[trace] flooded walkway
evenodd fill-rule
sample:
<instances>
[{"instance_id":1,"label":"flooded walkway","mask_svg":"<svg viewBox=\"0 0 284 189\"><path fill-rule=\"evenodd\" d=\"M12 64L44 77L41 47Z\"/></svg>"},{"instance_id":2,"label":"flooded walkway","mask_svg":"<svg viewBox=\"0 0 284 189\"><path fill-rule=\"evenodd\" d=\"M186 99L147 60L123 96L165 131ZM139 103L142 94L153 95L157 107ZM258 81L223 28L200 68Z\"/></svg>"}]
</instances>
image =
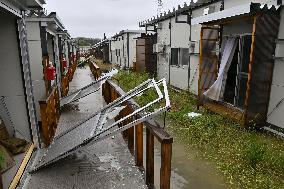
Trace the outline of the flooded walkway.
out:
<instances>
[{"instance_id":1,"label":"flooded walkway","mask_svg":"<svg viewBox=\"0 0 284 189\"><path fill-rule=\"evenodd\" d=\"M84 153L78 153L75 155L66 157L58 162L47 167L31 175L27 175L26 179L23 180L19 188L34 189L97 189L109 189L113 188L126 189L134 189L147 188L144 182L143 176L136 166L134 160L129 151L128 148L121 135L120 134L112 138L107 139L89 147ZM61 116L56 134L57 135L89 116L104 105L104 101L100 92L92 94L84 98L65 107L62 111ZM90 83L94 80L88 67L87 68L78 69L75 73L73 81L70 84L70 92L74 91Z\"/></svg>"},{"instance_id":2,"label":"flooded walkway","mask_svg":"<svg viewBox=\"0 0 284 189\"><path fill-rule=\"evenodd\" d=\"M178 141L177 136L174 136L174 132L173 134L174 140L172 148L172 160L171 183L171 189L187 189L191 188L196 189L226 189L228 188L225 183L222 177L218 173L214 166L208 162L197 157L197 152L192 150L193 151L188 151L185 146L182 142ZM158 142L155 142L155 174L155 180L159 180L159 167L161 159L160 158L160 147ZM163 126L163 120L157 119L157 120ZM154 184L156 188L159 188L159 184L158 182Z\"/></svg>"}]
</instances>

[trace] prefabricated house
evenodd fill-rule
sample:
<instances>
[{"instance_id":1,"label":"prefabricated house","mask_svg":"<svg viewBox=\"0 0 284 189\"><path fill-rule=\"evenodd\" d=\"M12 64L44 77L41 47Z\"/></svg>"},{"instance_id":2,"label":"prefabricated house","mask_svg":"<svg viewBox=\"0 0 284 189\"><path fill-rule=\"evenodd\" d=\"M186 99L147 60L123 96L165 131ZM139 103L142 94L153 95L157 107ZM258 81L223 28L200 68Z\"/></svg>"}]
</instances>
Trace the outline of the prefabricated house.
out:
<instances>
[{"instance_id":1,"label":"prefabricated house","mask_svg":"<svg viewBox=\"0 0 284 189\"><path fill-rule=\"evenodd\" d=\"M166 12L157 16L156 18L139 23L140 27L145 27L145 31L155 31L157 35L157 42L153 47L154 51L157 55L157 74L158 78L166 78L170 84L178 88L186 90L187 89L193 93L198 95L198 77L199 71L198 67L199 59L199 53L200 25L194 26L190 26L191 18L195 17L203 14L204 9L207 9L209 1L199 1L196 3L191 2L188 6L186 3L183 7L179 6L177 10L173 9L173 11ZM221 1L216 1L216 3L212 4L208 12L210 12L221 9L222 5Z\"/></svg>"},{"instance_id":2,"label":"prefabricated house","mask_svg":"<svg viewBox=\"0 0 284 189\"><path fill-rule=\"evenodd\" d=\"M81 53L88 53L91 48L90 46L79 46L79 49Z\"/></svg>"},{"instance_id":3,"label":"prefabricated house","mask_svg":"<svg viewBox=\"0 0 284 189\"><path fill-rule=\"evenodd\" d=\"M136 46L136 62L134 65L134 70L137 72L141 73L146 72L150 74L152 76L156 76L157 74L157 56L154 52L153 45L157 43L157 36L158 35L150 33L152 34L142 34L140 38L139 36L137 39Z\"/></svg>"},{"instance_id":4,"label":"prefabricated house","mask_svg":"<svg viewBox=\"0 0 284 189\"><path fill-rule=\"evenodd\" d=\"M110 39L105 39L100 42L96 44L92 47L92 51L93 51L96 58L99 59L103 60L104 63L110 63Z\"/></svg>"},{"instance_id":5,"label":"prefabricated house","mask_svg":"<svg viewBox=\"0 0 284 189\"><path fill-rule=\"evenodd\" d=\"M66 73L68 69L71 65L72 64L71 55L69 48L69 44L71 39L71 37L67 30L62 30L64 31L59 31L57 32L58 36L59 44L59 50L60 60L61 60L65 59L67 64L65 65L62 64L62 61L61 64L61 69L64 70L63 73L65 72Z\"/></svg>"},{"instance_id":6,"label":"prefabricated house","mask_svg":"<svg viewBox=\"0 0 284 189\"><path fill-rule=\"evenodd\" d=\"M273 112L273 108L281 103L281 95L277 89L277 84L279 87L279 69L278 65L281 65L282 47L278 41L281 41L281 30L283 19L281 19L282 10L280 7L281 2L277 1L271 1L263 4L257 3L248 3L242 2L238 5L233 1L224 1L224 10L192 19L191 24L202 24L200 46L201 51L200 56L198 94L199 105L203 106L218 113L225 114L230 117L245 125L250 125L265 126L267 121L271 123L277 123L278 127L284 127L280 124L282 116L277 115L277 109L274 113L275 118L271 119ZM276 87L274 82L277 83Z\"/></svg>"},{"instance_id":7,"label":"prefabricated house","mask_svg":"<svg viewBox=\"0 0 284 189\"><path fill-rule=\"evenodd\" d=\"M141 36L142 33L145 33L145 31L139 30L122 30L121 32L113 36L110 41L110 63L120 66L122 68L132 68L134 63L136 62L136 44L137 38Z\"/></svg>"},{"instance_id":8,"label":"prefabricated house","mask_svg":"<svg viewBox=\"0 0 284 189\"><path fill-rule=\"evenodd\" d=\"M0 71L0 116L5 125L10 137L15 137L20 138L32 143L36 146L39 146L38 126L36 113L35 110L35 104L33 87L31 75L31 69L29 59L29 53L26 29L26 16L23 11L27 10L30 7L36 7L41 8L45 1L43 0L30 0L26 1L16 0L14 1L0 0L0 44L1 42L0 54L1 58L0 63L1 68ZM7 171L2 175L4 188L8 188L19 166L24 158L25 153L23 153L18 155L14 158L16 163L15 168Z\"/></svg>"},{"instance_id":9,"label":"prefabricated house","mask_svg":"<svg viewBox=\"0 0 284 189\"><path fill-rule=\"evenodd\" d=\"M28 46L29 46L30 56L31 75L34 88L34 93L36 104L36 112L40 122L40 107L38 102L45 99L49 96L53 89L53 88L58 86L60 89L61 83L61 75L65 74L60 64L60 57L62 57L63 52L58 51L62 51L62 47L60 48L62 42L60 37L63 33L64 27L61 22L57 18L55 13L51 13L50 15L46 15L42 11L37 12L31 12L27 20ZM56 68L56 76L51 80L46 77L45 70L51 66ZM61 31L60 36L59 36L58 32Z\"/></svg>"},{"instance_id":10,"label":"prefabricated house","mask_svg":"<svg viewBox=\"0 0 284 189\"><path fill-rule=\"evenodd\" d=\"M1 100L1 114L3 119L8 119L6 126L10 133L18 137L37 144L36 127L37 129L37 121L34 108L35 102L34 100L31 73L32 72L29 61L29 50L27 47L26 18L22 10L26 10L28 6L41 7L45 1L10 1L0 0L0 15L1 13L0 20L0 39L2 45L0 51L1 55L0 84L1 88L0 92Z\"/></svg>"},{"instance_id":11,"label":"prefabricated house","mask_svg":"<svg viewBox=\"0 0 284 189\"><path fill-rule=\"evenodd\" d=\"M213 1L207 0L200 0L195 3L191 2L189 6L185 4L183 8L179 6L177 10L160 15L156 18L139 23L140 27L145 27L146 31L156 31L157 35L157 44L153 46L154 50L157 54L157 74L159 78L165 77L171 85L183 89L189 88L190 91L198 95L199 104L213 111L227 115L241 123L246 125L253 124L264 126L266 121L269 123L270 127L284 128L284 122L282 114L284 108L282 94L283 79L281 79L282 61L282 10L279 6L283 2L275 0L270 1L260 0L251 1L243 0L239 1L231 0L217 0ZM231 62L222 68L223 52L230 49L233 53L226 58ZM217 79L222 70L226 75L221 75L222 79ZM225 45L231 42L231 49ZM186 61L186 56L190 57ZM257 17L257 21L253 20Z\"/></svg>"}]
</instances>

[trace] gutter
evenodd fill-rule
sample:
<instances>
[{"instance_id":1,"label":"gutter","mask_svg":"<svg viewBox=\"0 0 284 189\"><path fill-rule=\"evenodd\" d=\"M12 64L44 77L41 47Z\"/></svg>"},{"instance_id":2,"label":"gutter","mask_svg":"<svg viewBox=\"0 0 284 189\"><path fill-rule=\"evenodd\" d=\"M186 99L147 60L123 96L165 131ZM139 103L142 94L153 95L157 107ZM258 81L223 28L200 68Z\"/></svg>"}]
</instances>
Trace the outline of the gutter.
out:
<instances>
[{"instance_id":1,"label":"gutter","mask_svg":"<svg viewBox=\"0 0 284 189\"><path fill-rule=\"evenodd\" d=\"M17 11L17 7L14 6L9 3L10 2L5 2L1 1L0 4L0 8L2 7L4 9L16 16L20 18L22 18L21 11L19 8Z\"/></svg>"}]
</instances>

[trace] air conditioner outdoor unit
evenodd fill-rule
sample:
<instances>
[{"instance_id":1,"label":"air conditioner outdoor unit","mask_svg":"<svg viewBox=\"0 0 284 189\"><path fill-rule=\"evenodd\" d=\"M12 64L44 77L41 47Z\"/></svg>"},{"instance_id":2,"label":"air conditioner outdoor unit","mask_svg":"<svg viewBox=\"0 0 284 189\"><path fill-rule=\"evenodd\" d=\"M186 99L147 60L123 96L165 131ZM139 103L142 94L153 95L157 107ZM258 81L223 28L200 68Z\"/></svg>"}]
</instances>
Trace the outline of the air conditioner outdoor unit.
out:
<instances>
[{"instance_id":1,"label":"air conditioner outdoor unit","mask_svg":"<svg viewBox=\"0 0 284 189\"><path fill-rule=\"evenodd\" d=\"M163 45L159 43L155 44L153 46L153 52L156 53L163 53L164 51L164 45Z\"/></svg>"},{"instance_id":2,"label":"air conditioner outdoor unit","mask_svg":"<svg viewBox=\"0 0 284 189\"><path fill-rule=\"evenodd\" d=\"M156 29L162 29L162 23L157 23L156 25Z\"/></svg>"},{"instance_id":3,"label":"air conditioner outdoor unit","mask_svg":"<svg viewBox=\"0 0 284 189\"><path fill-rule=\"evenodd\" d=\"M199 52L199 41L190 41L189 46L189 53L192 54L198 54Z\"/></svg>"}]
</instances>

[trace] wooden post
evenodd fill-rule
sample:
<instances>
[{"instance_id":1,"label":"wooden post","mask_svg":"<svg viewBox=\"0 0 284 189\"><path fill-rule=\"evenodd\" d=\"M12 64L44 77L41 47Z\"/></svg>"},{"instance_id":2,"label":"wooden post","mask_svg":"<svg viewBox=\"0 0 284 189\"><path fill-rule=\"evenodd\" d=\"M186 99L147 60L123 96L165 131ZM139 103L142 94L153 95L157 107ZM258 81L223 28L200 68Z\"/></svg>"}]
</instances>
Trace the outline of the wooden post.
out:
<instances>
[{"instance_id":1,"label":"wooden post","mask_svg":"<svg viewBox=\"0 0 284 189\"><path fill-rule=\"evenodd\" d=\"M136 166L141 167L143 167L143 124L141 123L137 125L136 124L135 131L135 156Z\"/></svg>"},{"instance_id":2,"label":"wooden post","mask_svg":"<svg viewBox=\"0 0 284 189\"><path fill-rule=\"evenodd\" d=\"M154 136L148 128L146 130L146 184L148 187L149 188L153 188L154 186Z\"/></svg>"},{"instance_id":3,"label":"wooden post","mask_svg":"<svg viewBox=\"0 0 284 189\"><path fill-rule=\"evenodd\" d=\"M253 19L253 29L252 36L251 51L250 56L249 69L247 85L246 95L244 109L243 124L245 127L248 123L248 112L249 100L251 92L251 88L252 74L252 69L254 61L254 52L255 46L256 28L257 20L258 16L255 16Z\"/></svg>"},{"instance_id":4,"label":"wooden post","mask_svg":"<svg viewBox=\"0 0 284 189\"><path fill-rule=\"evenodd\" d=\"M128 136L128 147L132 155L134 155L134 127L130 127L132 128L129 128L127 132Z\"/></svg>"},{"instance_id":5,"label":"wooden post","mask_svg":"<svg viewBox=\"0 0 284 189\"><path fill-rule=\"evenodd\" d=\"M203 28L201 28L200 37L200 48L199 52L200 50L199 61L199 71L198 86L198 97L197 104L197 108L198 110L201 105L201 95L202 97L201 92L202 92L201 85L202 73L202 69L203 53L203 49L202 51L203 46L202 48L203 43L202 38L203 40Z\"/></svg>"},{"instance_id":6,"label":"wooden post","mask_svg":"<svg viewBox=\"0 0 284 189\"><path fill-rule=\"evenodd\" d=\"M42 124L41 125L42 133L43 141L46 148L48 146L49 136L49 132L47 120L47 113L46 115L47 103L46 105L45 101L41 101L39 102L40 106L41 118L41 122Z\"/></svg>"},{"instance_id":7,"label":"wooden post","mask_svg":"<svg viewBox=\"0 0 284 189\"><path fill-rule=\"evenodd\" d=\"M171 171L171 166L172 148L172 143L162 143L161 146L161 161L160 178L160 188L163 189L170 189L170 185Z\"/></svg>"}]
</instances>

